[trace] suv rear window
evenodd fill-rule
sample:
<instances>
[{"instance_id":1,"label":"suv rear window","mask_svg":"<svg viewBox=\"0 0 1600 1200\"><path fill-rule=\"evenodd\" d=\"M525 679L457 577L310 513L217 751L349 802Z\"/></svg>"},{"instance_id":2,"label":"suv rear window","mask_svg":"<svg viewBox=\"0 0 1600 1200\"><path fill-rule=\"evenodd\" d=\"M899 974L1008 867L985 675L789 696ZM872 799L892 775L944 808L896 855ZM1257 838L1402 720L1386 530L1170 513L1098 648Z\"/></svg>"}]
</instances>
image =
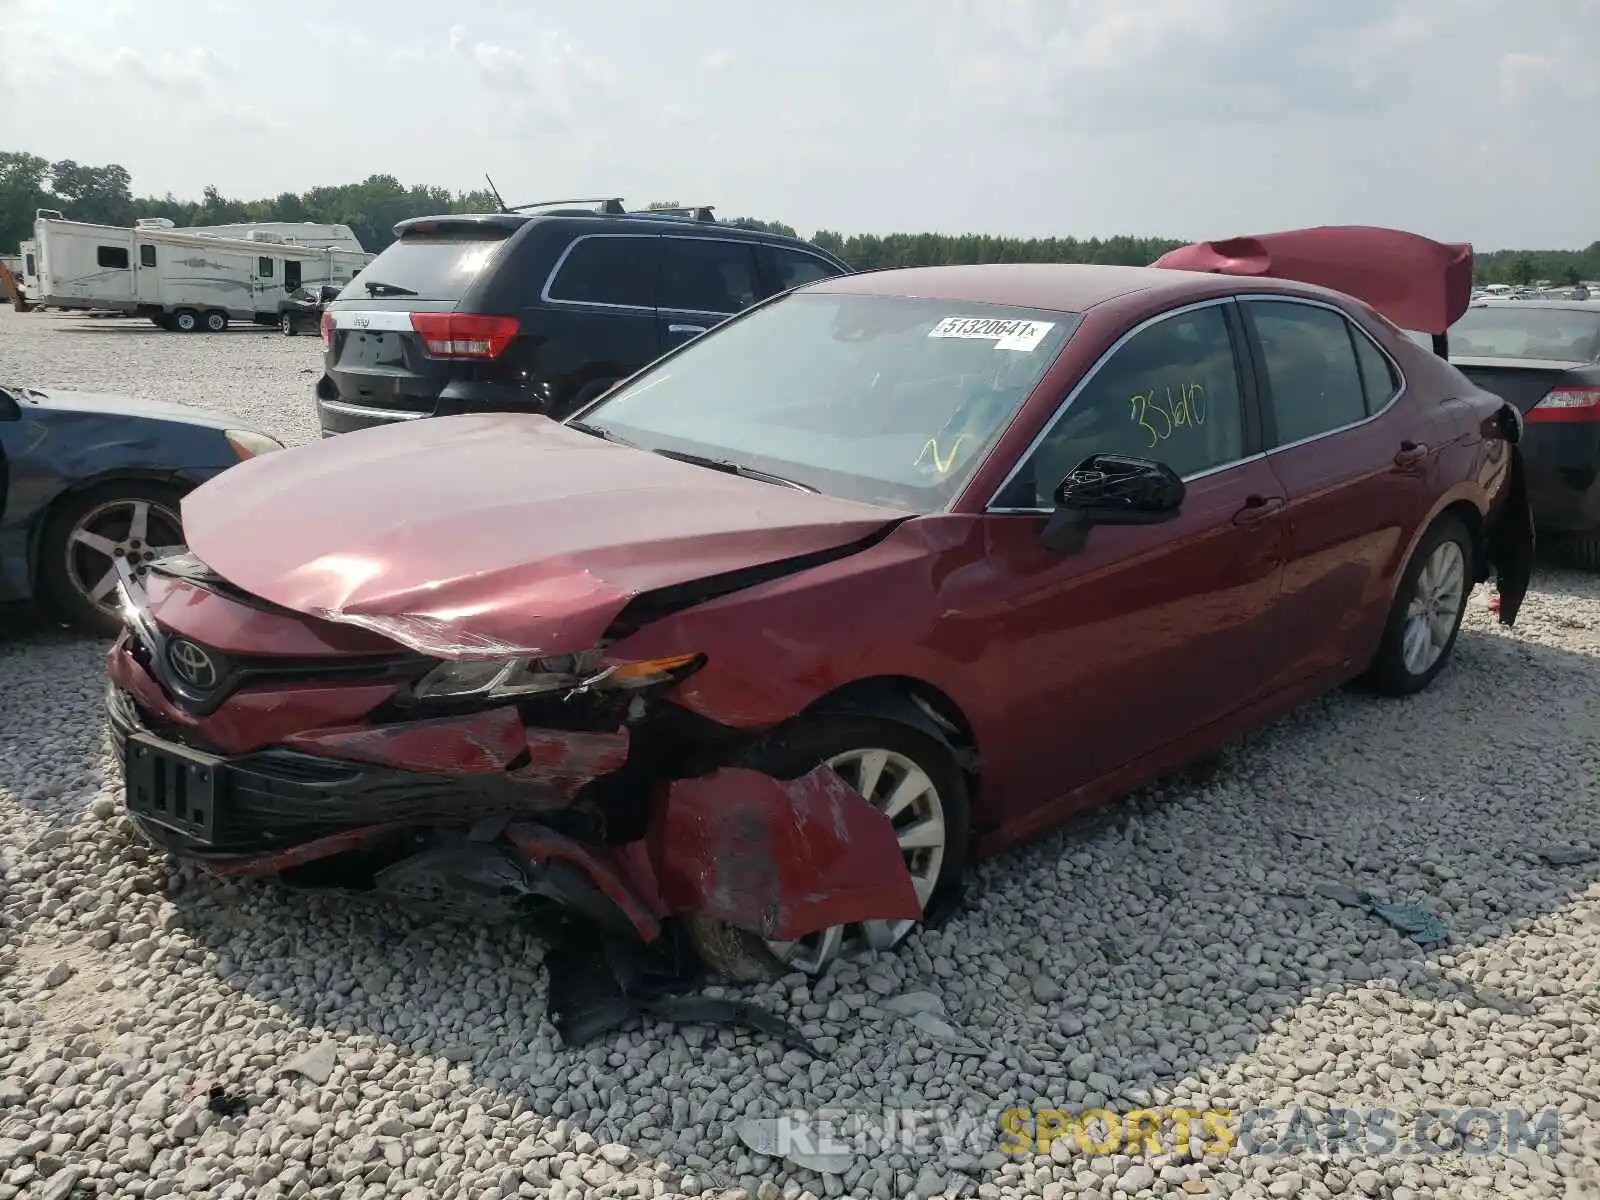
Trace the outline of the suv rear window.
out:
<instances>
[{"instance_id":1,"label":"suv rear window","mask_svg":"<svg viewBox=\"0 0 1600 1200\"><path fill-rule=\"evenodd\" d=\"M479 226L422 233L411 233L387 247L352 280L341 295L363 298L395 288L391 294L404 295L398 288L414 294L416 299L458 301L496 259L510 231L500 228Z\"/></svg>"},{"instance_id":2,"label":"suv rear window","mask_svg":"<svg viewBox=\"0 0 1600 1200\"><path fill-rule=\"evenodd\" d=\"M655 237L631 235L589 235L575 240L560 262L545 294L548 300L655 308L656 267L659 239Z\"/></svg>"}]
</instances>

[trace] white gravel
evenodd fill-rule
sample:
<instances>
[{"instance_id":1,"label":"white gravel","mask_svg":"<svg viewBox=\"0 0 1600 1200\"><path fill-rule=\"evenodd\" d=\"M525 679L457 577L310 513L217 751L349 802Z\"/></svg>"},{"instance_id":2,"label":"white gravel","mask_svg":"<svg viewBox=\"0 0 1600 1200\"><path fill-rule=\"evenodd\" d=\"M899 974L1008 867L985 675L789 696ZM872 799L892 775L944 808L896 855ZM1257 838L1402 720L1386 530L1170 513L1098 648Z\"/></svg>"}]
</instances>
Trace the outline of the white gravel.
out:
<instances>
[{"instance_id":1,"label":"white gravel","mask_svg":"<svg viewBox=\"0 0 1600 1200\"><path fill-rule=\"evenodd\" d=\"M523 933L419 926L386 909L171 874L131 838L117 810L119 777L102 732L102 645L53 633L0 639L0 1195L441 1197L725 1195L770 1200L841 1195L1392 1197L1600 1196L1600 864L1546 867L1533 852L1552 843L1600 846L1600 579L1544 573L1515 633L1500 631L1477 594L1452 666L1426 696L1395 704L1345 692L1308 707L1233 750L1210 782L1157 789L1126 802L1099 831L1059 835L979 870L968 910L894 955L807 986L797 977L759 993L833 1052L819 1063L744 1033L652 1026L576 1052L559 1048L546 1014L540 943ZM981 1114L1039 1105L1399 1107L1403 1122L1425 1107L1559 1107L1564 1141L1559 1155L1092 1156L1061 1141L1051 1155L1007 1160L993 1139L972 1146L834 1156L826 1175L755 1153L761 1119L791 1108L951 1107ZM310 394L321 342L255 331L181 337L141 325L0 310L0 380L133 392L244 414L295 443L316 437ZM1373 917L1310 893L1323 880L1426 904L1450 922L1452 944L1424 951ZM238 1093L244 1110L219 1117L205 1103L215 1084Z\"/></svg>"}]
</instances>

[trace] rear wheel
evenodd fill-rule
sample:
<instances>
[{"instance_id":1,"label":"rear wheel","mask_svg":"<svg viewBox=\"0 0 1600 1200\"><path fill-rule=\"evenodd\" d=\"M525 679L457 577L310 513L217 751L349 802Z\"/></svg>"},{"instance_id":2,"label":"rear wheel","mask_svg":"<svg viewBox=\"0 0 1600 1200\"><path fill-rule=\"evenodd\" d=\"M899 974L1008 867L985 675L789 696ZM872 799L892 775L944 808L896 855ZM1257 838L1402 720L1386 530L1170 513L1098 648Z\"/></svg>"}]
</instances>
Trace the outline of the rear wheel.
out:
<instances>
[{"instance_id":1,"label":"rear wheel","mask_svg":"<svg viewBox=\"0 0 1600 1200\"><path fill-rule=\"evenodd\" d=\"M1575 567L1588 571L1600 571L1600 534L1574 535L1567 544L1566 549L1568 558Z\"/></svg>"},{"instance_id":2,"label":"rear wheel","mask_svg":"<svg viewBox=\"0 0 1600 1200\"><path fill-rule=\"evenodd\" d=\"M204 324L207 332L219 333L227 329L229 322L229 318L226 312L219 310L209 310L204 315Z\"/></svg>"},{"instance_id":3,"label":"rear wheel","mask_svg":"<svg viewBox=\"0 0 1600 1200\"><path fill-rule=\"evenodd\" d=\"M125 561L141 577L153 560L185 550L180 517L181 490L144 479L101 484L67 501L48 521L41 542L40 576L44 591L67 623L88 632L112 636L122 627L117 598L118 561Z\"/></svg>"},{"instance_id":4,"label":"rear wheel","mask_svg":"<svg viewBox=\"0 0 1600 1200\"><path fill-rule=\"evenodd\" d=\"M780 779L798 778L825 762L894 824L904 864L924 912L935 897L958 882L966 867L969 819L966 779L948 748L935 739L900 722L879 717L822 715L799 722L794 730L766 745L751 765ZM790 941L773 941L720 922L698 919L690 922L691 939L704 959L719 972L738 981L772 978L792 970L819 976L837 961L898 946L917 924L913 921L869 921L827 928Z\"/></svg>"},{"instance_id":5,"label":"rear wheel","mask_svg":"<svg viewBox=\"0 0 1600 1200\"><path fill-rule=\"evenodd\" d=\"M279 323L281 332L285 336L294 336L296 331L292 314L285 312L280 315Z\"/></svg>"},{"instance_id":6,"label":"rear wheel","mask_svg":"<svg viewBox=\"0 0 1600 1200\"><path fill-rule=\"evenodd\" d=\"M196 331L200 326L199 316L193 309L180 309L171 314L168 327L177 332L188 333Z\"/></svg>"},{"instance_id":7,"label":"rear wheel","mask_svg":"<svg viewBox=\"0 0 1600 1200\"><path fill-rule=\"evenodd\" d=\"M1472 586L1473 539L1465 526L1456 516L1444 515L1424 533L1401 580L1372 671L1373 682L1382 694L1403 697L1423 690L1443 668L1453 649Z\"/></svg>"}]
</instances>

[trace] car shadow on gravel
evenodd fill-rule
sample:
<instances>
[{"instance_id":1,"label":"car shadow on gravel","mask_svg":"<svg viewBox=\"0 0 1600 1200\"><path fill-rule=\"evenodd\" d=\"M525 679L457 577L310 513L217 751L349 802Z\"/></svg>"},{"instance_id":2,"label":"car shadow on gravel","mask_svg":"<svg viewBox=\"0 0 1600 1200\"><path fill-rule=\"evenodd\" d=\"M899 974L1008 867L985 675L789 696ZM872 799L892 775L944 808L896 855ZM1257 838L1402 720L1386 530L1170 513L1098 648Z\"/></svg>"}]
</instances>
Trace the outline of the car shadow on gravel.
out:
<instances>
[{"instance_id":1,"label":"car shadow on gravel","mask_svg":"<svg viewBox=\"0 0 1600 1200\"><path fill-rule=\"evenodd\" d=\"M982 866L965 912L874 963L846 965L808 991L793 979L752 994L837 1044L818 1081L846 1070L881 1082L880 1105L905 1083L919 1039L937 1051L940 1038L891 1023L874 993L923 990L940 996L957 1035L1019 1070L1016 1096L1066 1102L1070 1081L1058 1065L1092 1053L1097 1075L1118 1081L1126 1101L1170 1095L1180 1081L1221 1077L1311 1002L1347 1012L1341 1053L1370 1054L1372 1014L1347 995L1354 986L1373 985L1399 1007L1517 1017L1567 1003L1557 962L1544 980L1509 962L1501 948L1600 881L1600 864L1550 868L1536 854L1552 842L1600 841L1590 689L1594 659L1516 640L1481 621L1461 636L1456 662L1426 695L1399 702L1342 692L1307 706L1228 750L1214 779L1148 788L1081 825ZM468 1064L473 1081L558 1115L575 1114L599 1137L628 1137L629 1090L607 1077L645 1033L622 1033L583 1050L562 1049L546 1015L541 943L529 930L430 925L379 905L180 875L171 894L188 935L215 955L215 970L232 986L313 1025ZM1324 880L1431 908L1450 924L1450 943L1426 950L1362 910L1343 908L1312 890ZM783 1048L757 1035L650 1028L650 1043L677 1036L721 1051L701 1058L702 1073L733 1080L784 1058ZM760 1105L767 1110L816 1102L792 1058ZM1530 729L1505 729L1506 714L1535 696L1545 718ZM835 1022L818 1015L830 997L851 998L851 1016ZM656 1154L672 1142L667 1130L640 1148Z\"/></svg>"}]
</instances>

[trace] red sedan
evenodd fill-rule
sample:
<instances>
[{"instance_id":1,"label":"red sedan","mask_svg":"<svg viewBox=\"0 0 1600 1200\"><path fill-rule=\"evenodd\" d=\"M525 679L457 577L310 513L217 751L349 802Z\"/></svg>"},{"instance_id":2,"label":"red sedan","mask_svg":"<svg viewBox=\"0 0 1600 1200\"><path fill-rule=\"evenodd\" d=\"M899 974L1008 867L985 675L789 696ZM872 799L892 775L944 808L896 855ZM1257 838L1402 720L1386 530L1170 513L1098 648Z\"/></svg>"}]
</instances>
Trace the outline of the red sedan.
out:
<instances>
[{"instance_id":1,"label":"red sedan","mask_svg":"<svg viewBox=\"0 0 1600 1200\"><path fill-rule=\"evenodd\" d=\"M1361 675L1394 697L1424 689L1446 665L1472 587L1494 576L1509 624L1528 582L1532 533L1520 468L1520 416L1398 329L1443 330L1466 308L1471 251L1382 230L1315 230L1187 248L1154 268L1004 265L889 271L824 280L761 304L642 371L566 423L510 414L463 416L371 430L242 464L184 501L189 552L123 584L128 627L109 655L111 723L125 748L128 810L152 840L219 873L362 887L409 900L463 900L469 911L596 923L649 943L676 921L723 971L821 970L842 953L896 944L968 864L1197 757L1287 709Z\"/></svg>"}]
</instances>

